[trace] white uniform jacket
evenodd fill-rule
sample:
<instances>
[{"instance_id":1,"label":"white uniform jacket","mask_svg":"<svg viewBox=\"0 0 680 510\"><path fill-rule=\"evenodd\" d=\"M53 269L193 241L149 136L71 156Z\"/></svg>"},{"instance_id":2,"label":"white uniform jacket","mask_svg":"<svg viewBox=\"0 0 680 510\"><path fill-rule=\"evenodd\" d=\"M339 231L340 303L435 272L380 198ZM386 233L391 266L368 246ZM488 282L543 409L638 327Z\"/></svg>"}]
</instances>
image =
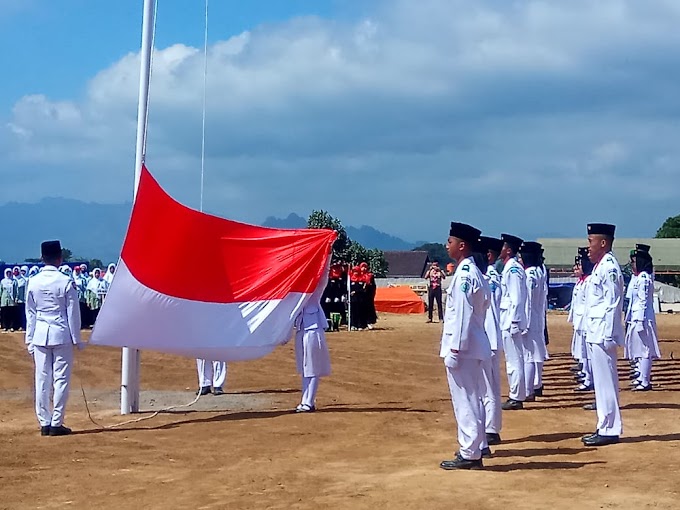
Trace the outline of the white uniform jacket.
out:
<instances>
[{"instance_id":1,"label":"white uniform jacket","mask_svg":"<svg viewBox=\"0 0 680 510\"><path fill-rule=\"evenodd\" d=\"M646 272L642 272L637 275L635 288L636 293L631 300L631 304L630 322L641 322L646 320L655 322L655 315L653 307L653 303L654 287L652 277Z\"/></svg>"},{"instance_id":2,"label":"white uniform jacket","mask_svg":"<svg viewBox=\"0 0 680 510\"><path fill-rule=\"evenodd\" d=\"M491 298L490 306L487 310L484 325L492 351L502 350L502 339L500 325L500 303L502 295L500 274L498 273L493 265L489 265L485 277L490 288Z\"/></svg>"},{"instance_id":3,"label":"white uniform jacket","mask_svg":"<svg viewBox=\"0 0 680 510\"><path fill-rule=\"evenodd\" d=\"M77 290L73 281L67 276L60 273L55 266L45 266L39 274L29 280L27 291L26 312L27 323L26 328L26 344L46 347L72 343L76 345L80 343L80 335L81 321Z\"/></svg>"},{"instance_id":4,"label":"white uniform jacket","mask_svg":"<svg viewBox=\"0 0 680 510\"><path fill-rule=\"evenodd\" d=\"M500 326L502 331L510 331L513 323L515 323L520 331L527 330L526 302L527 298L526 281L526 275L524 269L516 259L512 258L505 263L502 274L501 282L502 294L500 306L501 314L501 322Z\"/></svg>"},{"instance_id":5,"label":"white uniform jacket","mask_svg":"<svg viewBox=\"0 0 680 510\"><path fill-rule=\"evenodd\" d=\"M614 255L610 252L604 256L596 266L587 281L586 290L586 308L585 315L586 319L587 343L602 344L607 340L611 340L623 346L624 336L622 316L623 300L623 277L618 263Z\"/></svg>"},{"instance_id":6,"label":"white uniform jacket","mask_svg":"<svg viewBox=\"0 0 680 510\"><path fill-rule=\"evenodd\" d=\"M447 295L440 355L443 358L453 350L458 351L461 358L484 360L491 358L491 347L484 326L487 309L490 305L491 295L490 288L480 270L474 263L471 256L460 261L456 268L451 282L447 290Z\"/></svg>"},{"instance_id":7,"label":"white uniform jacket","mask_svg":"<svg viewBox=\"0 0 680 510\"><path fill-rule=\"evenodd\" d=\"M585 304L586 292L586 286L587 278L580 278L575 285L572 294L572 299L568 316L568 321L573 324L574 330L579 331L583 331L585 327L584 321L586 302Z\"/></svg>"}]
</instances>

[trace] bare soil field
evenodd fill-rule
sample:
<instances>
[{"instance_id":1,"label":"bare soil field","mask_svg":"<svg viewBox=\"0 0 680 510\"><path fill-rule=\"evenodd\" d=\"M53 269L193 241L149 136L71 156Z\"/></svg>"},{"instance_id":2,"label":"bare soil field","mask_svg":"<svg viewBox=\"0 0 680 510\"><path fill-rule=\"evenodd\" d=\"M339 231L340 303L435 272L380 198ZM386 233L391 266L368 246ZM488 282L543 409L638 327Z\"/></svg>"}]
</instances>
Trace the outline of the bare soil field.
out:
<instances>
[{"instance_id":1,"label":"bare soil field","mask_svg":"<svg viewBox=\"0 0 680 510\"><path fill-rule=\"evenodd\" d=\"M231 509L278 508L417 509L645 509L680 509L680 359L680 344L680 315L658 316L663 357L653 369L655 391L635 394L629 390L626 362L620 362L624 432L621 444L588 450L579 437L596 429L596 413L581 409L594 395L574 393L568 353L572 332L564 314L549 315L551 360L545 366L545 396L521 411L504 412L503 445L496 446L483 471L445 472L438 467L440 460L452 458L457 448L455 424L443 366L438 354L441 324L426 324L423 316L381 315L377 331L329 333L333 375L321 381L316 413L299 415L291 412L300 399L292 343L261 360L230 364L225 397L205 396L195 405L116 429L104 430L89 421L80 388L83 384L94 420L108 426L128 420L119 415L120 350L92 347L77 353L66 422L76 433L66 437L40 437L32 402L32 361L24 349L22 333L0 335L0 509L62 508L113 509L141 508ZM147 352L142 355L142 403L145 411L192 401L197 384L194 360Z\"/></svg>"}]
</instances>

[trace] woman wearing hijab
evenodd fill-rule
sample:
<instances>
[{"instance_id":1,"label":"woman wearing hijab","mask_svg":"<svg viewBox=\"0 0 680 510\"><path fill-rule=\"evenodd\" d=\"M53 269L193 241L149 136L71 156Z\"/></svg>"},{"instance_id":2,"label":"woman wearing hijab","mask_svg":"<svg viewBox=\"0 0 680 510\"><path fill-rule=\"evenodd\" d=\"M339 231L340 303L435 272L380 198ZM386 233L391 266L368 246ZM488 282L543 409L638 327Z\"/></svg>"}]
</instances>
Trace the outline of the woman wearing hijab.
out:
<instances>
[{"instance_id":1,"label":"woman wearing hijab","mask_svg":"<svg viewBox=\"0 0 680 510\"><path fill-rule=\"evenodd\" d=\"M90 312L90 326L94 325L103 301L102 295L100 292L100 286L107 285L101 274L101 269L95 268L92 272L92 277L88 283L86 289L86 302Z\"/></svg>"},{"instance_id":2,"label":"woman wearing hijab","mask_svg":"<svg viewBox=\"0 0 680 510\"><path fill-rule=\"evenodd\" d=\"M367 324L365 311L366 289L366 285L364 281L359 266L352 267L350 275L350 324L351 330L363 330L367 328Z\"/></svg>"},{"instance_id":3,"label":"woman wearing hijab","mask_svg":"<svg viewBox=\"0 0 680 510\"><path fill-rule=\"evenodd\" d=\"M370 270L368 265L366 262L362 262L359 266L361 270L363 280L365 284L365 290L364 313L368 329L373 329L373 325L377 323L377 313L375 307L376 282L373 274Z\"/></svg>"},{"instance_id":4,"label":"woman wearing hijab","mask_svg":"<svg viewBox=\"0 0 680 510\"><path fill-rule=\"evenodd\" d=\"M301 402L296 409L297 413L315 412L315 399L321 377L327 376L331 374L330 357L325 336L325 329L328 321L321 306L320 299L322 292L325 287L325 282L323 278L318 288L296 318L295 323L296 332L295 339L296 369L302 378L302 391Z\"/></svg>"},{"instance_id":5,"label":"woman wearing hijab","mask_svg":"<svg viewBox=\"0 0 680 510\"><path fill-rule=\"evenodd\" d=\"M18 273L15 277L17 284L17 307L15 317L15 327L20 331L25 329L26 323L25 305L26 299L26 292L28 281L27 272L28 274L28 267L24 265L19 268L14 269L19 269Z\"/></svg>"},{"instance_id":6,"label":"woman wearing hijab","mask_svg":"<svg viewBox=\"0 0 680 510\"><path fill-rule=\"evenodd\" d=\"M17 283L12 274L12 269L6 268L4 272L4 277L0 282L0 319L2 327L4 331L14 331L15 312L17 295Z\"/></svg>"},{"instance_id":7,"label":"woman wearing hijab","mask_svg":"<svg viewBox=\"0 0 680 510\"><path fill-rule=\"evenodd\" d=\"M661 357L658 343L657 328L653 303L654 292L653 277L653 264L651 255L647 252L637 249L632 258L634 272L636 273L635 284L632 295L631 304L630 324L628 328L630 332L630 351L631 358L639 360L639 371L631 375L634 391L648 391L652 389L651 378L652 361Z\"/></svg>"},{"instance_id":8,"label":"woman wearing hijab","mask_svg":"<svg viewBox=\"0 0 680 510\"><path fill-rule=\"evenodd\" d=\"M113 279L116 267L115 264L111 263L108 266L107 271L103 278L108 283L106 284L110 285Z\"/></svg>"},{"instance_id":9,"label":"woman wearing hijab","mask_svg":"<svg viewBox=\"0 0 680 510\"><path fill-rule=\"evenodd\" d=\"M28 273L28 277L29 279L37 275L40 271L41 270L37 267L39 266L32 266L29 271Z\"/></svg>"}]
</instances>

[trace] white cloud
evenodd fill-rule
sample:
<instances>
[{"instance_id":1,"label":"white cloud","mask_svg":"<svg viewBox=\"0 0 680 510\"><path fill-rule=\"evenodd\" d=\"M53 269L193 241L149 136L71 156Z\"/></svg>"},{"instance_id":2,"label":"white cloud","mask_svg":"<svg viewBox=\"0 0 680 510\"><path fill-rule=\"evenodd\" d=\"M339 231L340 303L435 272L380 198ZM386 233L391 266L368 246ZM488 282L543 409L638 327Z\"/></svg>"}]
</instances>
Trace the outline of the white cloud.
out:
<instances>
[{"instance_id":1,"label":"white cloud","mask_svg":"<svg viewBox=\"0 0 680 510\"><path fill-rule=\"evenodd\" d=\"M659 175L677 182L680 172L679 125L680 3L670 0L537 1L516 2L447 0L397 1L379 3L371 15L348 24L310 17L260 27L210 46L207 125L206 208L239 219L258 222L266 215L328 207L347 223L375 225L412 239L437 238L447 222L429 219L462 217L494 232L512 231L531 236L551 231L574 234L593 216L622 223L621 232L652 233L680 197L678 186L632 185L638 179L652 184ZM131 184L139 56L130 53L92 78L83 97L60 101L41 95L24 97L15 106L0 137L0 164L17 168L17 175L0 194L0 201L56 194L105 201L127 200ZM148 151L149 165L170 192L193 207L198 204L201 96L203 77L203 51L178 43L155 52ZM650 212L646 217L620 205L632 200ZM38 185L34 177L42 165L50 169ZM74 188L54 168L83 183Z\"/></svg>"}]
</instances>

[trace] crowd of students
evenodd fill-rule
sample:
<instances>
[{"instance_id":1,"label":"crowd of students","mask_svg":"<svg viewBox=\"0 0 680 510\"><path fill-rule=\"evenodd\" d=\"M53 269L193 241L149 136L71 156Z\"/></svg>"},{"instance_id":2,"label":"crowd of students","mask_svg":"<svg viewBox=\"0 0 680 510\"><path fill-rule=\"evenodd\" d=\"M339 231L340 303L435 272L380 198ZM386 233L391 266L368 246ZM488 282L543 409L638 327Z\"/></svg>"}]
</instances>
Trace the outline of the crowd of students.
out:
<instances>
[{"instance_id":1,"label":"crowd of students","mask_svg":"<svg viewBox=\"0 0 680 510\"><path fill-rule=\"evenodd\" d=\"M107 293L115 271L115 264L109 264L106 270L95 268L89 271L86 264L73 265L75 266L63 265L59 267L59 271L71 278L77 291L80 305L82 328L88 328L93 326ZM25 330L26 326L25 308L26 304L26 291L29 280L41 271L41 267L23 265L5 269L3 278L0 283L0 323L3 331L9 332Z\"/></svg>"}]
</instances>

